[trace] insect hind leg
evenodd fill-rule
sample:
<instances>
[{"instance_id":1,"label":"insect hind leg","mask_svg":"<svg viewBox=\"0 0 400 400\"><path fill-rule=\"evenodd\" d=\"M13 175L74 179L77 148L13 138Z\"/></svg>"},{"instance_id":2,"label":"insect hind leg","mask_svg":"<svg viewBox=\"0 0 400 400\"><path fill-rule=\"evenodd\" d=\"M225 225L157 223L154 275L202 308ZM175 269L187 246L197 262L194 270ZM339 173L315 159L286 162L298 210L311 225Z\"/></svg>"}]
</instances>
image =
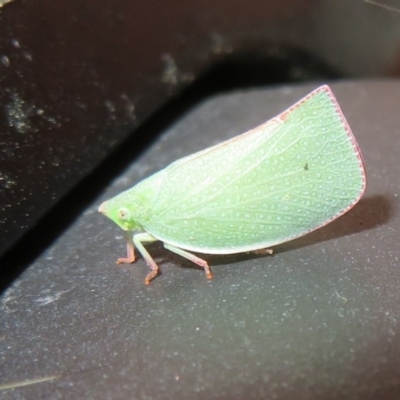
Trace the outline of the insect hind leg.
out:
<instances>
[{"instance_id":1,"label":"insect hind leg","mask_svg":"<svg viewBox=\"0 0 400 400\"><path fill-rule=\"evenodd\" d=\"M165 248L187 259L200 266L204 269L206 276L207 279L212 279L213 277L211 270L207 262L204 260L184 250L169 244L165 243L163 243Z\"/></svg>"}]
</instances>

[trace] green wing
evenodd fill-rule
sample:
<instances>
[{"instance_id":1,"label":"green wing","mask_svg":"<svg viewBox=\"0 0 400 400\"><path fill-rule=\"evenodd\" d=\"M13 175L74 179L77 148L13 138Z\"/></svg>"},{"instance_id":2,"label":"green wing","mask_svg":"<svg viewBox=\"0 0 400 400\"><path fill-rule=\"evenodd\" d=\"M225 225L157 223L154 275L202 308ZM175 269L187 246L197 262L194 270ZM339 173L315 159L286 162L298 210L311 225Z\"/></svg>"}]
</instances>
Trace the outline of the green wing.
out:
<instances>
[{"instance_id":1,"label":"green wing","mask_svg":"<svg viewBox=\"0 0 400 400\"><path fill-rule=\"evenodd\" d=\"M152 192L152 197L148 199L146 218L140 221L145 230L160 240L185 249L207 253L228 254L268 247L301 236L326 224L349 210L361 197L365 188L365 177L362 159L356 142L344 117L329 87L323 85L279 116L252 130L223 143L179 160L135 187L140 196L146 197L147 187L157 180L157 190Z\"/></svg>"}]
</instances>

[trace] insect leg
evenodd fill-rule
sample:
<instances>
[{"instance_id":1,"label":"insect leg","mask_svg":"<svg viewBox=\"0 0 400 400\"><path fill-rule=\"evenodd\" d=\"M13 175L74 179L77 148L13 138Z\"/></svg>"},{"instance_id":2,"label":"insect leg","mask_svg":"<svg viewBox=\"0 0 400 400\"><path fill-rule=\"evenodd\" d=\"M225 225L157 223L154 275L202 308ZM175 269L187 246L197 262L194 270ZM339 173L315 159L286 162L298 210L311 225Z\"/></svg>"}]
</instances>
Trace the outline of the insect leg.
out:
<instances>
[{"instance_id":1,"label":"insect leg","mask_svg":"<svg viewBox=\"0 0 400 400\"><path fill-rule=\"evenodd\" d=\"M145 284L149 284L151 280L157 276L159 272L159 268L155 261L144 247L142 243L145 242L153 242L158 240L148 233L140 233L133 236L133 242L137 249L142 255L151 270L149 274L145 277Z\"/></svg>"},{"instance_id":2,"label":"insect leg","mask_svg":"<svg viewBox=\"0 0 400 400\"><path fill-rule=\"evenodd\" d=\"M133 263L135 260L135 250L132 238L133 234L130 230L126 232L127 250L127 257L125 258L118 258L116 262L117 264L128 263Z\"/></svg>"},{"instance_id":3,"label":"insect leg","mask_svg":"<svg viewBox=\"0 0 400 400\"><path fill-rule=\"evenodd\" d=\"M213 277L212 273L208 264L206 261L184 250L166 243L164 243L164 247L169 250L183 257L204 268L206 275L207 279L212 279Z\"/></svg>"},{"instance_id":4,"label":"insect leg","mask_svg":"<svg viewBox=\"0 0 400 400\"><path fill-rule=\"evenodd\" d=\"M261 249L253 250L252 253L256 255L272 255L273 253L273 249L263 248L265 249ZM250 251L249 253L251 253Z\"/></svg>"}]
</instances>

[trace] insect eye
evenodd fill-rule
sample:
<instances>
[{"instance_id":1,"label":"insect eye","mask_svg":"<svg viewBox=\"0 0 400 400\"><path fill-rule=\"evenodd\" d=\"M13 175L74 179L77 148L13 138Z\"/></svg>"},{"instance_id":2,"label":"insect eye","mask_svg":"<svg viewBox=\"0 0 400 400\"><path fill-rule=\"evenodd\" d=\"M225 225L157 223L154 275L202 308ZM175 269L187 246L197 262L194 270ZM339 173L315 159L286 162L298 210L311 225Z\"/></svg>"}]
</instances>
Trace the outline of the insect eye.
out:
<instances>
[{"instance_id":1,"label":"insect eye","mask_svg":"<svg viewBox=\"0 0 400 400\"><path fill-rule=\"evenodd\" d=\"M129 219L130 214L129 210L125 208L122 208L118 210L118 215L120 220L125 221L128 219Z\"/></svg>"}]
</instances>

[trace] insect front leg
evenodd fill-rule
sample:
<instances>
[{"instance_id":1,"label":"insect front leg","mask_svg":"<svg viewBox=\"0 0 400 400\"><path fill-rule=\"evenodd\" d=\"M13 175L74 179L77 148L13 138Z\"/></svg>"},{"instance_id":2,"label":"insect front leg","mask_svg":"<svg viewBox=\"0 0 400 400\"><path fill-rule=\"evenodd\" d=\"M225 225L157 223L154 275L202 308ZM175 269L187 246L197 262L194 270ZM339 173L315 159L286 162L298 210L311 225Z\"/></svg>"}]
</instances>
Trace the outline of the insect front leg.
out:
<instances>
[{"instance_id":1,"label":"insect front leg","mask_svg":"<svg viewBox=\"0 0 400 400\"><path fill-rule=\"evenodd\" d=\"M204 270L206 274L206 278L208 279L212 279L213 277L212 273L208 264L206 261L184 250L169 244L165 243L164 242L164 247L169 250L185 258L202 267Z\"/></svg>"},{"instance_id":2,"label":"insect front leg","mask_svg":"<svg viewBox=\"0 0 400 400\"><path fill-rule=\"evenodd\" d=\"M133 236L133 242L137 249L142 255L151 270L149 274L145 277L145 284L149 284L151 280L157 276L159 272L159 267L143 245L143 242L153 242L158 240L151 235L147 233L140 233Z\"/></svg>"},{"instance_id":3,"label":"insect front leg","mask_svg":"<svg viewBox=\"0 0 400 400\"><path fill-rule=\"evenodd\" d=\"M132 238L133 234L130 230L126 232L127 252L127 257L125 258L118 258L116 262L118 264L128 263L133 263L135 260L135 251L134 244Z\"/></svg>"}]
</instances>

